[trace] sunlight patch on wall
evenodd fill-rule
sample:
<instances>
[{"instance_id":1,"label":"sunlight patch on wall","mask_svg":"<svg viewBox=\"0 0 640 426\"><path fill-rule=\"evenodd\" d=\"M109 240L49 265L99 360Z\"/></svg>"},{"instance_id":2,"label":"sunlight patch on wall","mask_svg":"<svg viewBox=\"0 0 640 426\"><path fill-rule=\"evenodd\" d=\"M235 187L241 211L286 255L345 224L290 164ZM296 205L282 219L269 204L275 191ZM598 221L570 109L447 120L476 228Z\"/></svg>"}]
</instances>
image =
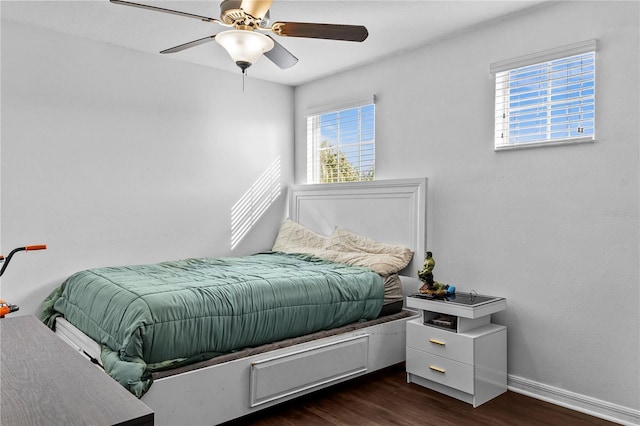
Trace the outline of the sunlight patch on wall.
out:
<instances>
[{"instance_id":1,"label":"sunlight patch on wall","mask_svg":"<svg viewBox=\"0 0 640 426\"><path fill-rule=\"evenodd\" d=\"M234 249L248 233L270 206L281 194L281 168L280 157L278 157L256 181L249 189L231 209L231 249Z\"/></svg>"}]
</instances>

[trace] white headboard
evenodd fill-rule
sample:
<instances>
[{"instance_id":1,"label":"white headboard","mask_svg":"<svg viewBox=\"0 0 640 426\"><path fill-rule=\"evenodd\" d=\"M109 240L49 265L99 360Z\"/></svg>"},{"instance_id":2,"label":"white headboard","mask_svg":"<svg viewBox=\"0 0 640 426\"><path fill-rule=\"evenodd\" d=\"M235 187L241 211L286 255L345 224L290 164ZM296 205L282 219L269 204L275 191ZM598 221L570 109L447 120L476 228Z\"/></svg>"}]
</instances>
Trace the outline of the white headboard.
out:
<instances>
[{"instance_id":1,"label":"white headboard","mask_svg":"<svg viewBox=\"0 0 640 426\"><path fill-rule=\"evenodd\" d=\"M427 178L384 180L361 182L332 184L298 185L291 188L289 194L289 218L321 234L328 235L338 226L381 242L405 246L414 251L413 261L401 274L415 277L418 270L422 268L426 251L426 212Z\"/></svg>"}]
</instances>

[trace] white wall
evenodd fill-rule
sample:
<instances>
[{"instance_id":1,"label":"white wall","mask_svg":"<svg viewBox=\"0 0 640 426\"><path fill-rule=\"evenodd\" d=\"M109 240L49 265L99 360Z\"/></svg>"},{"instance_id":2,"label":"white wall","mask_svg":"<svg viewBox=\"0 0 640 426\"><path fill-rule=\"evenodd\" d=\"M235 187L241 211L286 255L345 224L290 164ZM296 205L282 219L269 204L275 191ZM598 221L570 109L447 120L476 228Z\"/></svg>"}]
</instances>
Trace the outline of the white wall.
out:
<instances>
[{"instance_id":1,"label":"white wall","mask_svg":"<svg viewBox=\"0 0 640 426\"><path fill-rule=\"evenodd\" d=\"M47 251L17 254L2 278L2 298L20 306L19 314L36 313L43 298L74 271L104 265L143 263L189 257L245 254L270 247L285 213L286 187L293 179L293 88L249 79L243 94L240 73L232 74L31 27L2 20L1 73L1 136L2 254L25 244L48 243ZM275 183L283 191L253 231L231 251L231 209L264 172L279 161L280 174Z\"/></svg>"},{"instance_id":2,"label":"white wall","mask_svg":"<svg viewBox=\"0 0 640 426\"><path fill-rule=\"evenodd\" d=\"M306 142L304 111L309 107L377 94L377 178L429 176L428 243L436 258L435 278L467 290L506 296L509 308L494 320L509 327L509 375L639 410L639 243L638 8L638 2L573 2L555 4L356 70L299 87L295 91L295 182L305 182ZM193 256L242 254L269 247L284 213L284 193L235 251L230 249L230 210L270 165L280 160L282 187L292 182L294 96L290 88L251 79L243 95L239 76L8 22L1 21L1 253L23 244L48 243L48 251L18 254L2 279L1 297L21 306L21 313L36 313L41 300L68 275L85 267L158 261ZM598 37L597 143L593 144L496 153L492 151L493 81L488 72L488 63Z\"/></svg>"},{"instance_id":3,"label":"white wall","mask_svg":"<svg viewBox=\"0 0 640 426\"><path fill-rule=\"evenodd\" d=\"M376 178L429 177L427 241L437 263L434 273L437 280L457 285L458 289L507 297L508 309L493 319L508 326L508 373L512 376L636 410L640 409L639 241L639 18L639 2L572 2L551 4L426 47L296 88L295 177L298 184L306 181L306 146L305 109L376 93ZM594 38L598 38L601 47L597 55L597 143L502 152L493 152L493 79L488 72L490 63Z\"/></svg>"}]
</instances>

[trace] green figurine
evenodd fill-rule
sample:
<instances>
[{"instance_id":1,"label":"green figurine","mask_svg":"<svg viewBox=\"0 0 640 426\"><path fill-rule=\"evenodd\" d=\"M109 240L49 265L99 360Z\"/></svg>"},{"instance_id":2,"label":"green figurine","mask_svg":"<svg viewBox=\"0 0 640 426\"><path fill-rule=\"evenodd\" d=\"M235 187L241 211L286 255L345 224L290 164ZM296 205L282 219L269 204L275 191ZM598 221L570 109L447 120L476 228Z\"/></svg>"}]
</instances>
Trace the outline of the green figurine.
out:
<instances>
[{"instance_id":1,"label":"green figurine","mask_svg":"<svg viewBox=\"0 0 640 426\"><path fill-rule=\"evenodd\" d=\"M428 286L433 285L434 281L432 272L435 266L435 261L432 256L432 252L427 251L425 261L422 269L418 272L418 276L420 280Z\"/></svg>"},{"instance_id":2,"label":"green figurine","mask_svg":"<svg viewBox=\"0 0 640 426\"><path fill-rule=\"evenodd\" d=\"M441 295L455 292L455 287L444 284L434 281L433 274L433 270L435 266L435 260L433 259L432 252L427 251L425 261L423 267L418 273L419 279L424 283L419 290L422 293Z\"/></svg>"}]
</instances>

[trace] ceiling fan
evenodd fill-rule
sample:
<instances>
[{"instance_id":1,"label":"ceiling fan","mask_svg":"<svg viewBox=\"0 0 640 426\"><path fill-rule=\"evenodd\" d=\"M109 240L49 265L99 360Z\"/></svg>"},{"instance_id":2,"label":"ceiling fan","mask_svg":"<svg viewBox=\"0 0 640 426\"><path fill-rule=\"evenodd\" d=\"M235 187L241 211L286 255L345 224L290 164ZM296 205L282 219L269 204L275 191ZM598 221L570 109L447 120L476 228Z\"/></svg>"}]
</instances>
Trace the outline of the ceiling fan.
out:
<instances>
[{"instance_id":1,"label":"ceiling fan","mask_svg":"<svg viewBox=\"0 0 640 426\"><path fill-rule=\"evenodd\" d=\"M214 40L224 47L244 74L247 68L253 64L263 54L270 60L282 69L290 68L298 62L297 58L283 46L270 36L262 32L270 32L278 36L310 38L362 42L367 38L368 32L365 26L295 22L277 22L270 24L269 10L273 0L223 0L220 5L221 12L219 19L138 3L121 0L110 0L112 3L182 16L233 28L216 34L192 41L161 51L162 54L173 53L203 44Z\"/></svg>"}]
</instances>

